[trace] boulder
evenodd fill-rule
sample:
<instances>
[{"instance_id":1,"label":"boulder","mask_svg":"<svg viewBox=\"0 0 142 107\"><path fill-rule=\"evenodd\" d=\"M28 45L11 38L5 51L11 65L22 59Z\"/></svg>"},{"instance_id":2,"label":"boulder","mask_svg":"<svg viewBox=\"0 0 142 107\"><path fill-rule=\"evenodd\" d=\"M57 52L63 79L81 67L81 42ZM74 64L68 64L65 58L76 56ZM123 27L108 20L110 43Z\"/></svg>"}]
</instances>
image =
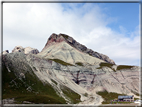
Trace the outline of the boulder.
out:
<instances>
[{"instance_id":1,"label":"boulder","mask_svg":"<svg viewBox=\"0 0 142 107\"><path fill-rule=\"evenodd\" d=\"M29 47L26 47L24 50L25 55L26 54L31 54L29 53L34 54L38 54L39 52L37 49Z\"/></svg>"},{"instance_id":2,"label":"boulder","mask_svg":"<svg viewBox=\"0 0 142 107\"><path fill-rule=\"evenodd\" d=\"M4 50L6 51L3 51L2 55L3 53L3 55L9 53L9 51L8 50Z\"/></svg>"},{"instance_id":3,"label":"boulder","mask_svg":"<svg viewBox=\"0 0 142 107\"><path fill-rule=\"evenodd\" d=\"M24 52L24 48L21 46L15 46L15 48L11 51L14 52Z\"/></svg>"}]
</instances>

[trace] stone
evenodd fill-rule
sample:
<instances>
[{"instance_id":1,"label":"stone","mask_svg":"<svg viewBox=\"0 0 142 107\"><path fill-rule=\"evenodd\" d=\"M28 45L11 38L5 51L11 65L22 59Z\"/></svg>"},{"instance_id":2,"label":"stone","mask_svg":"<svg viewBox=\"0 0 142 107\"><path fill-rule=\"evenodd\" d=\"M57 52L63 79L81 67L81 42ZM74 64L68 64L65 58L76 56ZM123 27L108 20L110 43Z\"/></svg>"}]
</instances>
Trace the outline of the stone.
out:
<instances>
[{"instance_id":1,"label":"stone","mask_svg":"<svg viewBox=\"0 0 142 107\"><path fill-rule=\"evenodd\" d=\"M8 50L4 50L6 51L3 51L2 55L3 53L3 55L9 53L9 51Z\"/></svg>"},{"instance_id":2,"label":"stone","mask_svg":"<svg viewBox=\"0 0 142 107\"><path fill-rule=\"evenodd\" d=\"M21 46L15 46L15 48L11 51L14 52L24 52L24 48Z\"/></svg>"},{"instance_id":3,"label":"stone","mask_svg":"<svg viewBox=\"0 0 142 107\"><path fill-rule=\"evenodd\" d=\"M29 53L34 54L38 54L39 52L37 49L29 47L25 47L27 48L24 48L24 53L27 54L31 54Z\"/></svg>"},{"instance_id":4,"label":"stone","mask_svg":"<svg viewBox=\"0 0 142 107\"><path fill-rule=\"evenodd\" d=\"M29 47L24 48L21 46L17 46L11 51L14 52L24 52L26 54L31 54L29 53L34 54L38 54L39 52L37 49Z\"/></svg>"}]
</instances>

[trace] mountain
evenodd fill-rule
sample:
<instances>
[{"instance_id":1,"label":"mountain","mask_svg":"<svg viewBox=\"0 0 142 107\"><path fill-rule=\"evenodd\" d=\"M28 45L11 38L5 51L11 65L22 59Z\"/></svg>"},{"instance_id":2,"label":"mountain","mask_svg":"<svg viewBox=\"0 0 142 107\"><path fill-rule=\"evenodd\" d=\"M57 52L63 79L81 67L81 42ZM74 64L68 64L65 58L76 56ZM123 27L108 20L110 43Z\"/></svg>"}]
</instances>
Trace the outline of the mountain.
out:
<instances>
[{"instance_id":1,"label":"mountain","mask_svg":"<svg viewBox=\"0 0 142 107\"><path fill-rule=\"evenodd\" d=\"M53 33L49 38L45 46L41 52L34 48L29 47L25 48L21 46L16 46L10 54L8 50L4 51L1 57L2 61L1 65L2 71L2 98L5 104L6 103L26 104L24 103L44 104L95 104L97 105L103 103L108 103L119 95L134 95L136 99L140 97L140 88L139 84L140 78L140 67L136 66L120 65L116 65L114 61L107 56L94 51L90 49L79 43L71 37L67 35L63 34L58 35ZM110 99L106 99L103 95L112 96Z\"/></svg>"},{"instance_id":2,"label":"mountain","mask_svg":"<svg viewBox=\"0 0 142 107\"><path fill-rule=\"evenodd\" d=\"M105 61L106 62L113 64L115 64L115 62L113 60L109 59L109 57L105 55L99 53L87 48L87 47L81 44L75 40L71 37L67 35L63 34L59 34L59 35L53 33L49 38L45 46L42 51L43 53L49 46L53 45L58 44L62 42L64 42L68 44L81 52L86 53L92 56L100 59Z\"/></svg>"}]
</instances>

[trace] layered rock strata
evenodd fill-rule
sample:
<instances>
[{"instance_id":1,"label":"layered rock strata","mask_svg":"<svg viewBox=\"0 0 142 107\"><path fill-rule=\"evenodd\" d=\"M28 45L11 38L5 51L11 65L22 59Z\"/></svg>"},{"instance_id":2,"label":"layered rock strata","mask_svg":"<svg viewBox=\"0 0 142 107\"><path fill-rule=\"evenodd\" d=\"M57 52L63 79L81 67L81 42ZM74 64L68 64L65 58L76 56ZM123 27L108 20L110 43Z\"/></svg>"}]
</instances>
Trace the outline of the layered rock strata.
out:
<instances>
[{"instance_id":1,"label":"layered rock strata","mask_svg":"<svg viewBox=\"0 0 142 107\"><path fill-rule=\"evenodd\" d=\"M115 62L107 56L103 54L99 53L87 48L87 47L81 44L71 37L67 35L63 34L59 34L59 35L53 33L49 38L45 46L42 51L43 51L50 46L55 44L58 43L65 41L66 42L73 47L80 51L84 53L86 53L92 56L100 59L103 60L108 63L115 64Z\"/></svg>"}]
</instances>

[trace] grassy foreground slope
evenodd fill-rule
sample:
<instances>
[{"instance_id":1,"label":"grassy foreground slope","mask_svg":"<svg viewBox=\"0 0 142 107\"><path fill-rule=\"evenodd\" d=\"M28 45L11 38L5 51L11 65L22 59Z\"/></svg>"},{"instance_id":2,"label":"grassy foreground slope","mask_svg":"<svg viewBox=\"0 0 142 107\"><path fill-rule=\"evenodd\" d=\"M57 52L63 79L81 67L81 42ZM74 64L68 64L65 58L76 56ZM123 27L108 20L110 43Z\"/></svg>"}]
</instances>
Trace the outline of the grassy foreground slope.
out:
<instances>
[{"instance_id":1,"label":"grassy foreground slope","mask_svg":"<svg viewBox=\"0 0 142 107\"><path fill-rule=\"evenodd\" d=\"M125 96L127 94L121 94L113 92L108 92L105 90L106 91L101 91L97 92L97 94L103 97L104 101L103 100L102 104L106 104L115 103L111 101L117 99L118 99L119 94L121 96ZM124 104L127 103L125 104L129 103L128 104L133 102L117 102L118 103L122 103ZM134 100L135 100L139 98L134 98Z\"/></svg>"},{"instance_id":2,"label":"grassy foreground slope","mask_svg":"<svg viewBox=\"0 0 142 107\"><path fill-rule=\"evenodd\" d=\"M2 95L3 93L2 97L3 99L10 98L16 98L14 99L18 102L16 103L22 103L24 101L28 101L34 103L38 103L55 104L59 104L66 103L66 102L63 98L58 96L55 91L50 84L45 84L40 81L30 70L30 72L26 72L25 76L26 77L20 80L18 77L16 77L13 71L9 72L8 71L4 64L3 66L2 69Z\"/></svg>"},{"instance_id":3,"label":"grassy foreground slope","mask_svg":"<svg viewBox=\"0 0 142 107\"><path fill-rule=\"evenodd\" d=\"M32 103L39 104L65 104L67 103L64 98L63 98L59 96L51 85L47 83L43 83L34 73L34 72L28 64L24 62L23 62L21 66L20 63L22 62L18 61L14 63L12 61L8 60L9 61L5 63L4 61L2 64L2 99L13 98L15 99L15 103L20 104L21 104L25 101L28 101ZM79 95L70 89L62 88L62 90L67 96L71 101L71 102L75 104L76 103L80 102L80 95ZM19 68L12 66L16 63L18 63L21 68L20 70ZM24 75L24 77L20 77L19 73L23 73ZM26 69L23 68L22 65L26 66ZM72 96L73 94L74 96L74 97ZM69 95L67 94L70 93ZM9 64L6 64L7 63Z\"/></svg>"}]
</instances>

